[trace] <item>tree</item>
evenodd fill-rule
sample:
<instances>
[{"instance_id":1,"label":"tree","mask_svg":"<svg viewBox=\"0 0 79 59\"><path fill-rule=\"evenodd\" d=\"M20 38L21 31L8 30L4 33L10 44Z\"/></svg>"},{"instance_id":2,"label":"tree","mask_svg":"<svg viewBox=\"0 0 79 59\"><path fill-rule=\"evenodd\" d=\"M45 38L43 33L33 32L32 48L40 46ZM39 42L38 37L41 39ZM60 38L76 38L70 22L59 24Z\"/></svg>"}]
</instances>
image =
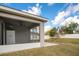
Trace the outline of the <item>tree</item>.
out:
<instances>
[{"instance_id":1,"label":"tree","mask_svg":"<svg viewBox=\"0 0 79 59\"><path fill-rule=\"evenodd\" d=\"M73 33L77 27L79 25L77 23L71 22L67 28L67 26L63 26L61 29L65 32L63 33L69 34L73 34Z\"/></svg>"},{"instance_id":2,"label":"tree","mask_svg":"<svg viewBox=\"0 0 79 59\"><path fill-rule=\"evenodd\" d=\"M56 34L56 28L53 28L47 32L46 35L53 36Z\"/></svg>"}]
</instances>

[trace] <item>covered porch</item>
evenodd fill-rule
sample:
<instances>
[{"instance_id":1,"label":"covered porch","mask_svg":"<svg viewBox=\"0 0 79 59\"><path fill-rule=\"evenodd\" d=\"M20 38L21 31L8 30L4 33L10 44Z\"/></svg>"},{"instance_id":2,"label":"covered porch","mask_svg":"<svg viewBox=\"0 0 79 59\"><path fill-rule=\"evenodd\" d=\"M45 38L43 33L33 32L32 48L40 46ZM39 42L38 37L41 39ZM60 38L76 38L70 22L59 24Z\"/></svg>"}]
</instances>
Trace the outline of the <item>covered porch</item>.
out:
<instances>
[{"instance_id":1,"label":"covered porch","mask_svg":"<svg viewBox=\"0 0 79 59\"><path fill-rule=\"evenodd\" d=\"M0 6L0 11L1 9L0 16L0 45L7 45L18 44L27 43L31 43L32 42L31 39L31 29L35 27L39 26L39 34L40 46L43 47L44 45L44 22L46 22L46 19L42 18L38 16L26 13L24 13L24 12L9 8L8 8L4 6Z\"/></svg>"},{"instance_id":2,"label":"covered porch","mask_svg":"<svg viewBox=\"0 0 79 59\"><path fill-rule=\"evenodd\" d=\"M1 17L2 20L1 21L0 25L1 25L1 27L2 29L1 30L2 30L1 32L3 33L1 35L2 35L2 40L0 41L1 42L1 45L9 45L9 44L31 43L33 40L31 40L32 38L31 38L32 31L31 30L32 30L32 28L39 26L39 24L37 23L28 22L27 20L25 23L24 21L18 21L13 19L3 18ZM40 38L39 38L40 39ZM2 42L1 41L2 41Z\"/></svg>"}]
</instances>

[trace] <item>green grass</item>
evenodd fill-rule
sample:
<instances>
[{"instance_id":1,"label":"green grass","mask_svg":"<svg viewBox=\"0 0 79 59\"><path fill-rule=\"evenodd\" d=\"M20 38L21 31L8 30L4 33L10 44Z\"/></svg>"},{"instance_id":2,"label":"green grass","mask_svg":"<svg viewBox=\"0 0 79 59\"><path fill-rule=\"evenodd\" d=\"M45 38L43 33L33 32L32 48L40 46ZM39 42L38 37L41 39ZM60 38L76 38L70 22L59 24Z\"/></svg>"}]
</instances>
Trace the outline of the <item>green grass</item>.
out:
<instances>
[{"instance_id":1,"label":"green grass","mask_svg":"<svg viewBox=\"0 0 79 59\"><path fill-rule=\"evenodd\" d=\"M75 44L79 44L79 39L72 38L74 39L70 38L52 38L47 40L46 41L46 42L50 42L61 43L70 43Z\"/></svg>"},{"instance_id":2,"label":"green grass","mask_svg":"<svg viewBox=\"0 0 79 59\"><path fill-rule=\"evenodd\" d=\"M25 50L14 52L8 53L0 54L2 56L79 56L79 46L77 45L59 45L55 46L51 46L42 48L37 48Z\"/></svg>"},{"instance_id":3,"label":"green grass","mask_svg":"<svg viewBox=\"0 0 79 59\"><path fill-rule=\"evenodd\" d=\"M66 38L67 39L61 38L53 38L48 40L45 42L50 42L54 43L52 42L57 43L63 43L65 44L55 45L57 46L52 46L41 48L37 48L25 50L13 52L0 54L2 56L79 56L79 39L74 39L76 38L72 39Z\"/></svg>"}]
</instances>

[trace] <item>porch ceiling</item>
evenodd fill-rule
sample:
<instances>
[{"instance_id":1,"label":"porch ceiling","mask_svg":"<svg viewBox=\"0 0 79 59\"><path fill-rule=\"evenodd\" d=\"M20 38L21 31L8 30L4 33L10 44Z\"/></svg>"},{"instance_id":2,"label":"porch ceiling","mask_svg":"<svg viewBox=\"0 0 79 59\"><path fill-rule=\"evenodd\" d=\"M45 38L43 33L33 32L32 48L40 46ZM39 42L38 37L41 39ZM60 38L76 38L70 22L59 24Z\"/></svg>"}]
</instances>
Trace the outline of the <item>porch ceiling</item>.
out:
<instances>
[{"instance_id":1,"label":"porch ceiling","mask_svg":"<svg viewBox=\"0 0 79 59\"><path fill-rule=\"evenodd\" d=\"M15 29L17 26L22 26L28 28L32 28L40 25L37 23L28 22L27 20L27 22L14 20L12 18L11 20L7 18L1 18L5 23L9 25L13 25Z\"/></svg>"}]
</instances>

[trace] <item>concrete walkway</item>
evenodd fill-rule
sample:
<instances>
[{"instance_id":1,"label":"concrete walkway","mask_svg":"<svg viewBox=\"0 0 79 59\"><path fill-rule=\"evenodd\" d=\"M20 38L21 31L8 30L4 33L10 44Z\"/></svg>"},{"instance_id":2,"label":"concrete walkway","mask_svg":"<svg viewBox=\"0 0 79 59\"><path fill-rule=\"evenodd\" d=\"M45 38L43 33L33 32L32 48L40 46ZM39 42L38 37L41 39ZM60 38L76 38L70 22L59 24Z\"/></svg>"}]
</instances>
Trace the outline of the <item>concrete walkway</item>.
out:
<instances>
[{"instance_id":1,"label":"concrete walkway","mask_svg":"<svg viewBox=\"0 0 79 59\"><path fill-rule=\"evenodd\" d=\"M3 53L16 51L27 49L38 48L40 47L40 43L25 43L23 44L19 44L7 45L0 45L0 53ZM57 45L59 44L52 43L48 43L46 42L44 46L47 47L45 46L50 46Z\"/></svg>"}]
</instances>

